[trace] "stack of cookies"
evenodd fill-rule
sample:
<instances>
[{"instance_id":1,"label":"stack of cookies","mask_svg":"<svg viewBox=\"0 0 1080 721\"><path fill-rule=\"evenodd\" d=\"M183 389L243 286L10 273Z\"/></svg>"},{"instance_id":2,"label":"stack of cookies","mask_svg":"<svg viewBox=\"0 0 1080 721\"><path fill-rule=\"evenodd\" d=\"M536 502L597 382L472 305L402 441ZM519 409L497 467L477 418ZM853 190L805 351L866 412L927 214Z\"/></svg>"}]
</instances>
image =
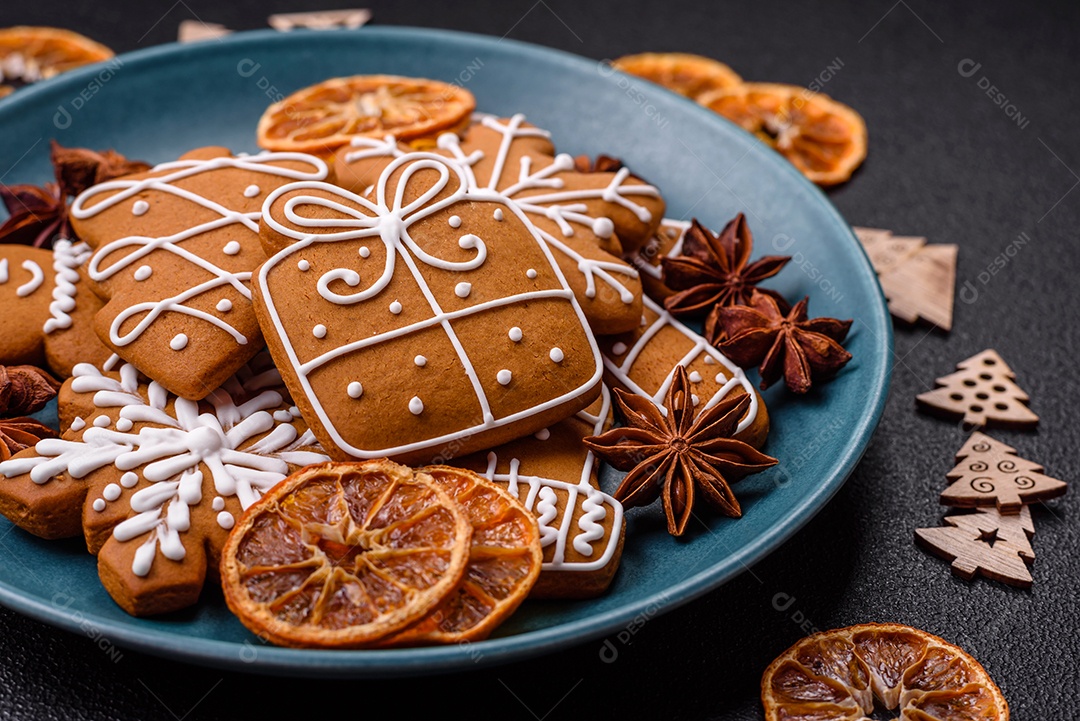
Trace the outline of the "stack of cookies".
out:
<instances>
[{"instance_id":1,"label":"stack of cookies","mask_svg":"<svg viewBox=\"0 0 1080 721\"><path fill-rule=\"evenodd\" d=\"M208 577L216 584L231 529L250 528L279 482L311 464L349 461L366 472L386 459L411 466L447 465L471 471L515 497L534 519L543 563L531 597L589 597L605 592L618 568L624 534L622 505L598 486L598 461L583 442L613 424L610 385L660 404L679 365L691 375L694 403L706 408L733 394L752 396L738 436L760 448L769 428L765 406L741 369L642 291L659 285L626 260L678 232L680 223L665 220L661 192L625 169L581 168L521 115L505 118L474 114L471 104L455 102L454 115L413 134L405 127L358 131L332 147L304 147L261 123L259 155L235 154L220 146L195 149L168 163L94 183L80 192L68 209L71 231L48 250L0 244L0 302L14 322L0 350L0 364L45 364L65 380L59 395L60 438L43 440L0 464L0 511L22 529L48 539L84 535L106 590L127 612L141 616L173 611L196 603ZM328 546L308 534L335 524L309 525L301 542L331 558ZM369 85L403 83L403 79L367 79Z\"/></svg>"}]
</instances>

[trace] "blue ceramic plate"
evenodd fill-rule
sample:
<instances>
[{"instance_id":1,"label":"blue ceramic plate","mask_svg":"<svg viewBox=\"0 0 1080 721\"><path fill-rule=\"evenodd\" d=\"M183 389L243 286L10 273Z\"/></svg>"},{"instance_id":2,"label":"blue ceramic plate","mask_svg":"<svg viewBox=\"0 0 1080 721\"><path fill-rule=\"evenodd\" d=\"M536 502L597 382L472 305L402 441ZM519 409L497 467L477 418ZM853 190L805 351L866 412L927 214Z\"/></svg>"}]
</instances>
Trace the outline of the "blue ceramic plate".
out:
<instances>
[{"instance_id":1,"label":"blue ceramic plate","mask_svg":"<svg viewBox=\"0 0 1080 721\"><path fill-rule=\"evenodd\" d=\"M779 466L740 482L737 488L746 515L740 520L712 519L709 529L680 542L666 535L658 507L631 512L622 566L608 595L588 602L528 602L489 640L471 645L386 651L317 651L268 647L246 631L215 593L191 611L153 620L131 618L114 605L99 583L94 562L80 541L46 542L13 528L0 517L0 602L25 614L94 639L196 663L274 673L353 676L401 675L469 668L532 656L618 631L640 614L665 612L724 583L779 546L809 520L843 484L862 455L884 408L891 368L891 323L872 269L847 224L823 195L782 159L736 127L687 100L583 58L516 42L458 33L398 28L368 28L357 31L236 34L218 42L150 48L31 87L0 103L0 182L43 182L51 177L47 146L53 137L66 146L115 148L132 157L160 163L199 145L226 145L237 151L255 151L254 127L265 107L285 94L332 76L378 73L431 77L461 83L475 94L480 110L499 114L526 113L531 122L551 130L561 152L617 155L663 191L673 218L696 217L717 228L740 210L747 214L759 254L783 253L796 257L772 284L789 298L812 295L811 314L856 319L847 345L855 359L819 392L797 399L776 386L764 395L774 422L766 451L782 460Z\"/></svg>"}]
</instances>

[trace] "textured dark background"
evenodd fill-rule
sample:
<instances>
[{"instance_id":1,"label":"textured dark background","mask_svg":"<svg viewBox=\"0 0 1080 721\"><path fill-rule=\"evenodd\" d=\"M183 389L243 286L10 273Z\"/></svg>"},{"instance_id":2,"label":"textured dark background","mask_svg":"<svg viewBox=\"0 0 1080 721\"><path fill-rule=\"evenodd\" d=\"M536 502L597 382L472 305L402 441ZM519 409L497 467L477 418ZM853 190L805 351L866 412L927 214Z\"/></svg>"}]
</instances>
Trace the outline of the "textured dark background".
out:
<instances>
[{"instance_id":1,"label":"textured dark background","mask_svg":"<svg viewBox=\"0 0 1080 721\"><path fill-rule=\"evenodd\" d=\"M91 641L0 610L0 718L183 719L367 714L392 707L434 717L462 704L463 713L511 718L629 717L759 719L759 675L771 659L808 631L868 621L895 621L915 625L960 644L980 659L1002 688L1017 719L1074 718L1080 690L1080 527L1080 491L1035 509L1035 586L1027 593L981 580L970 584L951 577L947 565L912 546L913 528L938 524L943 512L935 500L964 434L957 426L915 413L913 398L962 359L991 346L1013 367L1042 420L1038 432L992 432L1060 479L1078 479L1075 366L1080 347L1076 302L1080 208L1080 137L1076 130L1080 81L1080 3L939 3L923 0L735 4L680 0L586 3L570 0L449 3L372 2L376 23L454 28L530 41L601 59L644 50L684 50L718 57L748 79L807 84L838 59L843 64L824 90L863 113L870 131L870 158L852 181L829 196L852 224L878 226L960 245L958 289L969 283L950 335L919 328L896 329L896 369L885 417L859 469L828 507L784 547L728 585L612 641L618 659L605 664L597 641L540 659L467 674L400 681L290 682L185 666L127 651L112 664ZM299 10L300 0L154 0L88 3L39 0L0 5L0 23L71 26L123 52L173 40L179 21L195 17L241 30L261 27L270 12ZM1018 124L979 85L993 84L1023 118ZM315 8L356 5L358 0L310 0ZM957 70L964 59L981 65L969 78ZM794 599L785 611L775 610L777 593Z\"/></svg>"}]
</instances>

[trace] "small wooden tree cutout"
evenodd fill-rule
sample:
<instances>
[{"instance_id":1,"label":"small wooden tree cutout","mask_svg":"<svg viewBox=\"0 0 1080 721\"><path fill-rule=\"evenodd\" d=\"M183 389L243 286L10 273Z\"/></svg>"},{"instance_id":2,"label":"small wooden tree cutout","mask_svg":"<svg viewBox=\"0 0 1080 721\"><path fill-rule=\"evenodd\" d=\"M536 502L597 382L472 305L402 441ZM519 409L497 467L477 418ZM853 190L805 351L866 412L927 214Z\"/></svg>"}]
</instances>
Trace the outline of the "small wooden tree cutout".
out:
<instances>
[{"instance_id":1,"label":"small wooden tree cutout","mask_svg":"<svg viewBox=\"0 0 1080 721\"><path fill-rule=\"evenodd\" d=\"M946 526L934 528L922 528L915 531L916 543L930 552L951 561L953 574L970 581L977 574L998 582L1029 589L1033 578L1027 566L1034 560L1034 553L1029 541L1034 532L1029 508L1024 506L1018 514L1003 515L993 508L981 509L971 514L945 517Z\"/></svg>"},{"instance_id":2,"label":"small wooden tree cutout","mask_svg":"<svg viewBox=\"0 0 1080 721\"><path fill-rule=\"evenodd\" d=\"M950 244L936 244L923 246L915 254L887 272L882 272L879 278L891 315L908 323L916 323L920 318L946 331L951 330L953 314L956 267L958 246Z\"/></svg>"},{"instance_id":3,"label":"small wooden tree cutout","mask_svg":"<svg viewBox=\"0 0 1080 721\"><path fill-rule=\"evenodd\" d=\"M926 243L926 239L921 237L893 236L890 230L856 227L853 230L866 251L873 267L879 275L886 273L899 266L917 253Z\"/></svg>"},{"instance_id":4,"label":"small wooden tree cutout","mask_svg":"<svg viewBox=\"0 0 1080 721\"><path fill-rule=\"evenodd\" d=\"M957 465L946 476L952 483L941 495L940 502L947 506L968 507L995 505L1001 514L1018 514L1024 504L1063 495L1067 488L1067 483L1042 474L1042 466L1015 455L1014 449L980 432L975 432L956 455Z\"/></svg>"},{"instance_id":5,"label":"small wooden tree cutout","mask_svg":"<svg viewBox=\"0 0 1080 721\"><path fill-rule=\"evenodd\" d=\"M1014 381L1015 375L995 350L988 349L958 364L958 371L937 379L938 388L918 395L916 399L919 408L951 419L960 418L970 427L985 427L989 422L999 426L1019 428L1035 427L1039 418L1025 404L1030 398Z\"/></svg>"}]
</instances>

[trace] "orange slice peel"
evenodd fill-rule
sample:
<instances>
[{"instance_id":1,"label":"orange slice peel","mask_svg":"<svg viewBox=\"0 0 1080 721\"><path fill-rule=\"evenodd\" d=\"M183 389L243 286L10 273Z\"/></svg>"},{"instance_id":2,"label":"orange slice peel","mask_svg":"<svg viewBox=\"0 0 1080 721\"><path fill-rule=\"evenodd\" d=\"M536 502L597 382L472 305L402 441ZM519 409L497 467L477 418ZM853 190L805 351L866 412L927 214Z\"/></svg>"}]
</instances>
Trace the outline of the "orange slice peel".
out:
<instances>
[{"instance_id":1,"label":"orange slice peel","mask_svg":"<svg viewBox=\"0 0 1080 721\"><path fill-rule=\"evenodd\" d=\"M978 661L957 646L929 633L899 624L864 624L814 634L800 641L776 658L762 676L761 695L766 721L864 721L874 713L875 703L901 718L922 721L1009 721L1009 708L1001 692Z\"/></svg>"},{"instance_id":2,"label":"orange slice peel","mask_svg":"<svg viewBox=\"0 0 1080 721\"><path fill-rule=\"evenodd\" d=\"M65 29L49 27L18 26L0 29L0 97L6 96L22 85L48 79L72 69L114 57L113 50L82 35Z\"/></svg>"},{"instance_id":3,"label":"orange slice peel","mask_svg":"<svg viewBox=\"0 0 1080 721\"><path fill-rule=\"evenodd\" d=\"M814 183L826 186L845 182L865 159L867 150L867 133L865 121L857 112L825 95L796 86L767 83L745 83L740 86L712 91L698 98L698 102L739 125L782 154Z\"/></svg>"},{"instance_id":4,"label":"orange slice peel","mask_svg":"<svg viewBox=\"0 0 1080 721\"><path fill-rule=\"evenodd\" d=\"M474 95L460 86L433 80L382 75L364 75L330 79L302 89L269 106L260 119L257 128L257 144L268 150L327 154L348 143L355 137L373 137L381 139L391 134L402 143L465 127L475 107Z\"/></svg>"},{"instance_id":5,"label":"orange slice peel","mask_svg":"<svg viewBox=\"0 0 1080 721\"><path fill-rule=\"evenodd\" d=\"M222 555L221 572L227 605L252 632L276 644L295 647L362 648L398 632L425 617L455 589L466 571L473 528L464 510L430 476L385 460L356 463L330 463L308 466L282 481L247 511L230 534Z\"/></svg>"},{"instance_id":6,"label":"orange slice peel","mask_svg":"<svg viewBox=\"0 0 1080 721\"><path fill-rule=\"evenodd\" d=\"M621 57L612 62L612 66L624 72L653 82L694 100L710 92L739 85L743 80L730 67L718 61L703 56L685 53L643 53Z\"/></svg>"}]
</instances>

